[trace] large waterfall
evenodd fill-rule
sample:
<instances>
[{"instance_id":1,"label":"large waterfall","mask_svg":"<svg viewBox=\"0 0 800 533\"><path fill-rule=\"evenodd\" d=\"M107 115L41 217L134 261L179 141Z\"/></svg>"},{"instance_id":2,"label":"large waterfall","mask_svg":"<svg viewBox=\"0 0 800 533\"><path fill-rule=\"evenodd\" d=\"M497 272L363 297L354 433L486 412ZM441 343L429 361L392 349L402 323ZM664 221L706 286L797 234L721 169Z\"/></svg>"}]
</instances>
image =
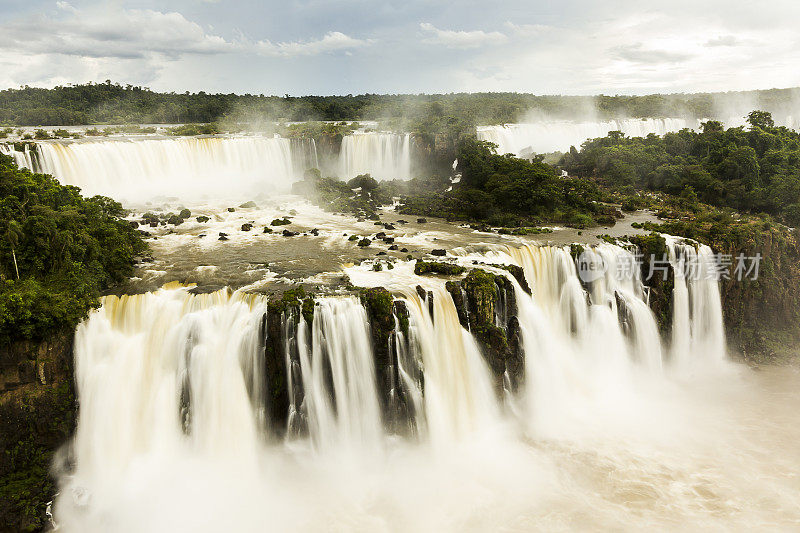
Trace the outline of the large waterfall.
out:
<instances>
[{"instance_id":1,"label":"large waterfall","mask_svg":"<svg viewBox=\"0 0 800 533\"><path fill-rule=\"evenodd\" d=\"M340 156L339 170L342 178L351 178L361 174L369 173L377 179L397 179L406 180L411 178L411 138L409 134L384 133L369 132L365 133L357 132L343 137Z\"/></svg>"},{"instance_id":2,"label":"large waterfall","mask_svg":"<svg viewBox=\"0 0 800 533\"><path fill-rule=\"evenodd\" d=\"M122 200L143 200L158 196L178 196L184 199L197 199L203 197L249 197L258 193L288 190L292 182L302 178L305 170L320 167L324 162L318 158L316 145L313 139L292 139L276 137L220 137L201 137L89 140L77 142L39 142L34 145L27 143L18 151L11 144L0 144L0 153L12 156L19 167L53 175L65 184L76 185L89 194L103 194ZM331 168L322 168L323 174L348 179L367 172L377 179L409 179L411 175L410 134L356 132L343 138L340 152Z\"/></svg>"},{"instance_id":3,"label":"large waterfall","mask_svg":"<svg viewBox=\"0 0 800 533\"><path fill-rule=\"evenodd\" d=\"M81 418L54 517L67 531L282 530L447 530L543 527L549 529L632 526L645 527L659 516L611 510L635 507L638 497L676 505L676 526L699 516L715 529L733 508L749 501L750 493L724 493L712 499L722 512L683 509L683 486L699 475L708 475L703 464L676 462L674 433L693 431L699 407L683 380L701 368L708 377L727 369L714 259L707 248L668 238L674 284L673 337L663 344L637 267L628 278L617 275L637 259L630 250L605 243L586 249L576 261L568 247L537 246L503 247L459 258L462 264L484 263L483 269L509 280L508 307L495 307L495 325L507 332L520 328L525 373L514 387L507 367L499 390L476 336L464 324L446 280L414 275L412 261L378 273L365 264L345 270L356 285L388 288L394 295L388 345L374 345L369 311L357 296L321 296L308 306L271 310L266 296L227 290L194 295L188 286L170 285L149 294L109 297L77 330L74 350ZM591 500L606 483L623 483L606 496L619 504ZM521 266L530 294L520 284L502 265ZM684 266L691 261L708 277L688 278ZM687 456L714 457L719 449L695 449ZM275 411L276 393L286 389L287 404ZM706 430L716 423L701 417L696 424ZM578 267L588 265L595 276L583 277ZM625 451L603 449L620 440ZM737 516L746 521L753 518L745 508Z\"/></svg>"},{"instance_id":4,"label":"large waterfall","mask_svg":"<svg viewBox=\"0 0 800 533\"><path fill-rule=\"evenodd\" d=\"M313 146L297 148L310 153L293 154L291 139L256 137L216 137L212 138L193 138L91 141L66 143L54 142L37 143L35 153L26 146L24 153L16 152L15 158L26 167L36 171L52 174L64 183L81 187L87 194L105 194L120 199L138 199L161 195L171 195L191 198L237 194L251 194L258 191L288 190L290 183L302 176L305 165L315 161Z\"/></svg>"}]
</instances>

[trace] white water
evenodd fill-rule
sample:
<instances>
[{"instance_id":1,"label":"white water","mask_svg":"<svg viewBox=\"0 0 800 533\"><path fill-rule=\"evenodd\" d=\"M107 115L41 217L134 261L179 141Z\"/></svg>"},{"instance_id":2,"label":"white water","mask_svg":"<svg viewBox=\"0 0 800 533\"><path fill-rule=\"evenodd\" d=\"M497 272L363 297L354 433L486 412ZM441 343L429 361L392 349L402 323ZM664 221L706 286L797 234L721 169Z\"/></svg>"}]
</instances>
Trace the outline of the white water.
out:
<instances>
[{"instance_id":1,"label":"white water","mask_svg":"<svg viewBox=\"0 0 800 533\"><path fill-rule=\"evenodd\" d=\"M686 354L699 353L706 354L707 361L718 363L725 359L724 342L724 330L719 289L719 278L713 253L708 246L682 242L682 240L670 237L667 241L670 261L675 274L674 301L674 314L672 336L673 359L684 367L696 365L697 361L688 358Z\"/></svg>"},{"instance_id":2,"label":"white water","mask_svg":"<svg viewBox=\"0 0 800 533\"><path fill-rule=\"evenodd\" d=\"M305 169L321 167L314 140L290 139L275 137L182 137L178 138L145 138L90 140L78 142L38 142L34 153L27 143L23 151L16 151L12 145L0 144L0 153L12 156L19 167L53 175L65 184L78 186L89 195L100 194L111 196L119 200L139 202L161 196L178 196L185 201L211 197L250 198L260 193L287 192L293 182L302 178ZM377 179L411 179L410 134L360 133L344 136L335 168L324 171L345 180L367 172Z\"/></svg>"},{"instance_id":3,"label":"white water","mask_svg":"<svg viewBox=\"0 0 800 533\"><path fill-rule=\"evenodd\" d=\"M690 313L676 304L674 321L689 323L689 352L662 348L638 277L618 279L617 272L632 256L626 249L604 244L586 252L586 261L603 267L584 291L568 248L544 247L503 248L484 256L463 257L464 265L477 258L522 265L533 296L514 284L526 358L525 382L516 395L499 399L474 338L460 324L443 279L414 277L412 263L397 263L392 271L373 272L367 265L346 270L356 285L388 285L409 309L408 347L398 355L398 382L413 403L414 438L396 437L382 425L372 348L364 307L353 297L318 298L311 328L302 319L297 326L299 377L303 394L295 407L308 424L308 437L290 435L283 443L272 440L263 415L270 384L264 384L262 323L265 297L223 291L195 297L179 286L121 299L112 296L78 328L75 345L80 415L74 450L75 472L64 476L55 516L66 531L256 531L271 530L442 531L559 530L790 529L800 523L796 437L800 437L790 405L766 403L762 385L743 380L724 359L717 282L688 283ZM433 313L413 288L418 283L433 293ZM619 302L626 303L629 328L620 326ZM669 241L675 256L694 247ZM701 364L684 373L683 360L716 363ZM701 248L697 256L704 269L711 259ZM796 391L791 381L776 385Z\"/></svg>"},{"instance_id":4,"label":"white water","mask_svg":"<svg viewBox=\"0 0 800 533\"><path fill-rule=\"evenodd\" d=\"M407 180L411 178L411 159L410 150L411 140L409 134L382 133L365 133L357 132L343 137L339 161L340 177L347 179L352 178L358 175L368 173L377 179L384 180L398 179Z\"/></svg>"},{"instance_id":5,"label":"white water","mask_svg":"<svg viewBox=\"0 0 800 533\"><path fill-rule=\"evenodd\" d=\"M158 196L179 196L184 200L213 197L248 197L263 192L288 191L293 181L300 178L307 167L316 165L316 152L312 141L302 145L289 139L258 137L216 137L200 138L109 140L66 143L56 142L37 143L38 157L32 157L27 145L24 153L16 152L6 145L4 150L14 156L18 165L36 171L51 174L65 184L79 186L87 195L104 194L120 200L140 201Z\"/></svg>"}]
</instances>

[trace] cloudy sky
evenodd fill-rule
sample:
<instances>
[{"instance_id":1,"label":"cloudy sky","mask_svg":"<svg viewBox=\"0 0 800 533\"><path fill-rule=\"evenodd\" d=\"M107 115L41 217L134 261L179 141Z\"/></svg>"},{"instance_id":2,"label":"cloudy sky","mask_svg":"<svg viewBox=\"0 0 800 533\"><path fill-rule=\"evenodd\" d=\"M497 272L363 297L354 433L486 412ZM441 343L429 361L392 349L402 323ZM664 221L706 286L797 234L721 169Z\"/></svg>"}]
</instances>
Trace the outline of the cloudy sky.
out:
<instances>
[{"instance_id":1,"label":"cloudy sky","mask_svg":"<svg viewBox=\"0 0 800 533\"><path fill-rule=\"evenodd\" d=\"M731 90L800 86L800 1L796 0L506 0L497 2L430 0L269 0L0 0L0 87L39 86L106 80L149 86L157 90L228 92L283 95L476 91L515 91L545 94L610 94Z\"/></svg>"}]
</instances>

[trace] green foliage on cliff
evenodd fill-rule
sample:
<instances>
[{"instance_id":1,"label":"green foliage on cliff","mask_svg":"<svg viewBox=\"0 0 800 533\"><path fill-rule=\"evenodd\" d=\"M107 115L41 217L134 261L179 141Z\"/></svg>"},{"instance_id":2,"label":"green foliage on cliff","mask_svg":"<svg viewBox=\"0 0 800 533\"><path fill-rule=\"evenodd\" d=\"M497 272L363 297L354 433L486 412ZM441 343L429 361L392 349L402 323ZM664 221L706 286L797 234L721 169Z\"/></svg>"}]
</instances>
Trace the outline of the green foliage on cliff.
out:
<instances>
[{"instance_id":1,"label":"green foliage on cliff","mask_svg":"<svg viewBox=\"0 0 800 533\"><path fill-rule=\"evenodd\" d=\"M0 155L0 341L20 339L39 339L58 329L74 327L92 307L99 305L98 297L103 289L132 275L134 258L147 248L138 233L120 218L123 214L120 204L106 197L83 198L77 187L61 185L51 176L19 170L9 157Z\"/></svg>"},{"instance_id":2,"label":"green foliage on cliff","mask_svg":"<svg viewBox=\"0 0 800 533\"><path fill-rule=\"evenodd\" d=\"M660 137L651 135L646 138L626 138L619 132L612 132L606 137L585 142L580 151L572 150L562 158L562 164L570 173L581 176L593 176L612 186L660 191L682 196L687 204L695 204L699 201L719 207L730 207L741 211L766 213L780 217L792 225L800 225L800 133L783 127L776 128L769 113L754 111L748 116L749 128L730 128L725 130L720 123L711 121L704 124L701 132L685 130Z\"/></svg>"},{"instance_id":3,"label":"green foliage on cliff","mask_svg":"<svg viewBox=\"0 0 800 533\"><path fill-rule=\"evenodd\" d=\"M443 216L451 219L476 220L499 226L534 226L543 222L560 222L576 227L588 227L599 223L614 224L614 209L599 203L603 195L591 181L561 177L554 168L540 161L530 161L510 156L496 154L494 145L471 138L463 138L458 147L458 169L462 175L461 181L453 186L451 191L427 194L410 194L400 212L430 216Z\"/></svg>"}]
</instances>

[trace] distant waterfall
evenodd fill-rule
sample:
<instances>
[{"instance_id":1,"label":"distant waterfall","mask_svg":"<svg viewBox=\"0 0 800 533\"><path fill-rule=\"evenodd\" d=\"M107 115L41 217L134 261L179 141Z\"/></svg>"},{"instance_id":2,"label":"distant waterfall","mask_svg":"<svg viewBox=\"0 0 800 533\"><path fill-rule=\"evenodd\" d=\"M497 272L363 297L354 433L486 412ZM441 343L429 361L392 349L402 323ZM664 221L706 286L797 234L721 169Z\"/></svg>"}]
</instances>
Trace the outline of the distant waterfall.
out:
<instances>
[{"instance_id":1,"label":"distant waterfall","mask_svg":"<svg viewBox=\"0 0 800 533\"><path fill-rule=\"evenodd\" d=\"M406 180L411 178L411 143L410 134L382 133L363 133L357 132L343 137L339 159L339 170L342 178L348 179L361 174L369 173L376 179L386 180L397 179Z\"/></svg>"},{"instance_id":2,"label":"distant waterfall","mask_svg":"<svg viewBox=\"0 0 800 533\"><path fill-rule=\"evenodd\" d=\"M479 139L498 144L498 154L512 153L520 157L528 157L532 154L568 151L571 146L578 148L586 140L605 136L611 131L621 131L628 137L645 137L650 134L662 135L686 128L699 128L700 120L691 121L678 118L648 118L646 119L624 119L594 122L548 121L477 127L477 134Z\"/></svg>"},{"instance_id":3,"label":"distant waterfall","mask_svg":"<svg viewBox=\"0 0 800 533\"><path fill-rule=\"evenodd\" d=\"M102 194L125 200L140 200L159 195L172 195L190 199L205 196L227 196L233 193L237 195L288 189L291 183L301 177L306 168L317 164L313 140L300 142L282 138L250 137L215 137L205 138L110 140L63 143L59 142L36 143L36 158L26 144L25 153L13 152L15 160L24 167L40 172L52 174L65 184L76 185L89 194ZM13 150L5 146L6 153Z\"/></svg>"}]
</instances>

